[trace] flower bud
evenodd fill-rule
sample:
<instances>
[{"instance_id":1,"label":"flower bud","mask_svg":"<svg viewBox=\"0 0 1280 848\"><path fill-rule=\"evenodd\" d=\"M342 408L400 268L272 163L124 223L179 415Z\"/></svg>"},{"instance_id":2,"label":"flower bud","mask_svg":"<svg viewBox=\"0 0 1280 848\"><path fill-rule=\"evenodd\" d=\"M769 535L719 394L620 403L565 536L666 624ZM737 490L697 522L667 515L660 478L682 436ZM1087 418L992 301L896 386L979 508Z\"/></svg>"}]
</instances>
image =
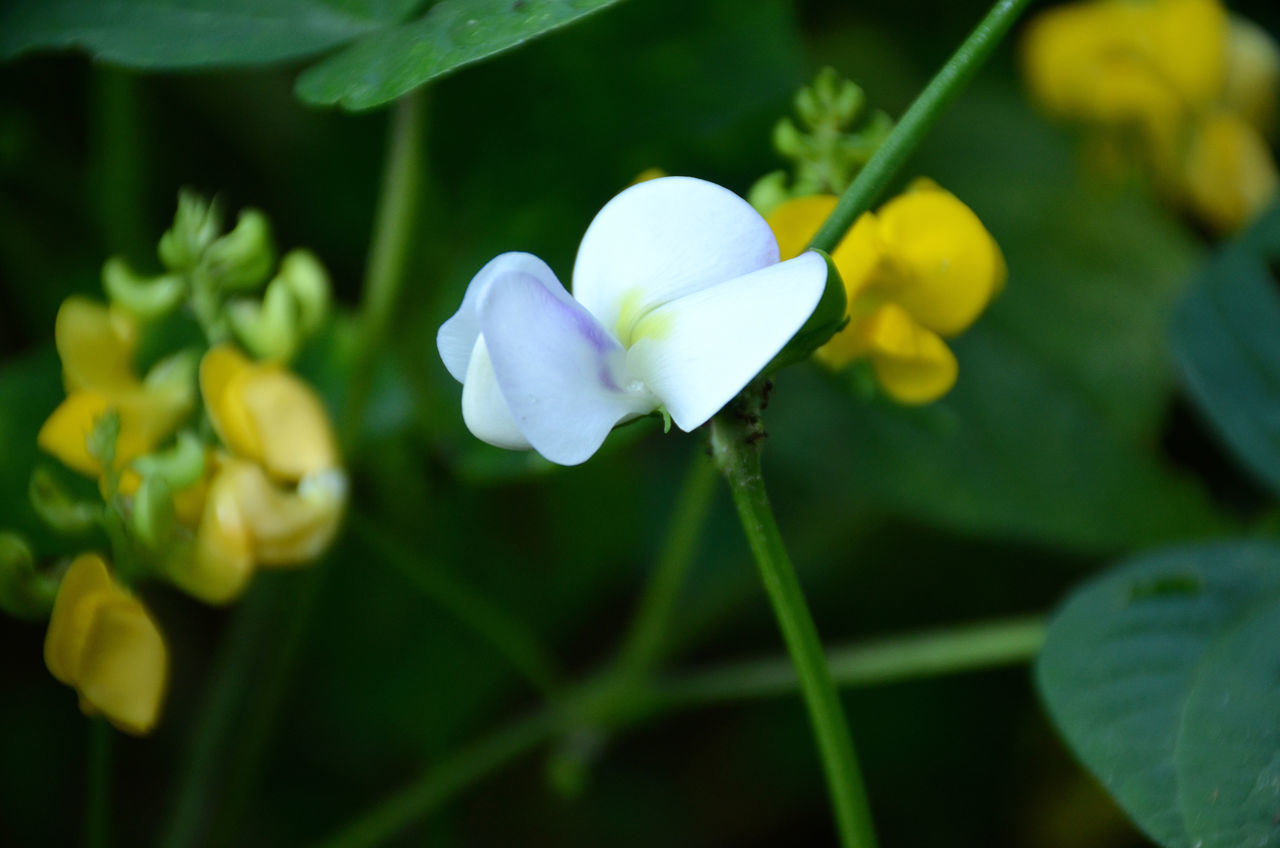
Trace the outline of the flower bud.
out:
<instances>
[{"instance_id":1,"label":"flower bud","mask_svg":"<svg viewBox=\"0 0 1280 848\"><path fill-rule=\"evenodd\" d=\"M170 543L177 525L172 489L162 476L157 475L143 478L134 495L130 523L138 539L151 550L161 550Z\"/></svg>"},{"instance_id":2,"label":"flower bud","mask_svg":"<svg viewBox=\"0 0 1280 848\"><path fill-rule=\"evenodd\" d=\"M277 277L267 288L261 303L248 298L238 299L227 304L226 313L233 332L245 347L258 359L282 362L287 362L294 356L300 344L299 319L299 305L281 278Z\"/></svg>"},{"instance_id":3,"label":"flower bud","mask_svg":"<svg viewBox=\"0 0 1280 848\"><path fill-rule=\"evenodd\" d=\"M158 255L163 264L171 271L184 272L192 270L198 265L206 250L217 237L222 228L221 215L215 204L205 200L196 193L184 190L179 196L178 207L172 227L162 237L158 246Z\"/></svg>"},{"instance_id":4,"label":"flower bud","mask_svg":"<svg viewBox=\"0 0 1280 848\"><path fill-rule=\"evenodd\" d=\"M187 293L186 281L182 275L164 275L149 279L134 274L123 259L117 257L109 260L103 265L102 276L104 288L113 304L118 304L135 317L145 320L153 320L170 312L181 304Z\"/></svg>"},{"instance_id":5,"label":"flower bud","mask_svg":"<svg viewBox=\"0 0 1280 848\"><path fill-rule=\"evenodd\" d=\"M203 445L195 434L189 431L182 431L171 448L146 455L133 461L132 467L143 478L162 477L172 490L176 491L194 485L204 476L206 464L206 453Z\"/></svg>"},{"instance_id":6,"label":"flower bud","mask_svg":"<svg viewBox=\"0 0 1280 848\"><path fill-rule=\"evenodd\" d=\"M48 573L37 571L32 553L23 539L11 532L0 532L0 610L17 618L36 621L47 619L52 609L59 582Z\"/></svg>"},{"instance_id":7,"label":"flower bud","mask_svg":"<svg viewBox=\"0 0 1280 848\"><path fill-rule=\"evenodd\" d=\"M84 534L95 526L101 513L101 507L96 503L74 499L62 486L48 468L38 466L31 476L28 489L29 500L36 512L44 522L61 534L72 535Z\"/></svg>"},{"instance_id":8,"label":"flower bud","mask_svg":"<svg viewBox=\"0 0 1280 848\"><path fill-rule=\"evenodd\" d=\"M314 254L304 249L295 249L286 254L281 261L276 277L289 290L297 304L299 325L303 336L309 336L317 332L328 318L332 299L330 279L326 270Z\"/></svg>"},{"instance_id":9,"label":"flower bud","mask_svg":"<svg viewBox=\"0 0 1280 848\"><path fill-rule=\"evenodd\" d=\"M253 291L266 281L274 261L274 246L268 220L264 214L254 209L247 209L240 213L236 226L232 231L214 241L209 247L204 258L204 269L216 286L226 291Z\"/></svg>"}]
</instances>

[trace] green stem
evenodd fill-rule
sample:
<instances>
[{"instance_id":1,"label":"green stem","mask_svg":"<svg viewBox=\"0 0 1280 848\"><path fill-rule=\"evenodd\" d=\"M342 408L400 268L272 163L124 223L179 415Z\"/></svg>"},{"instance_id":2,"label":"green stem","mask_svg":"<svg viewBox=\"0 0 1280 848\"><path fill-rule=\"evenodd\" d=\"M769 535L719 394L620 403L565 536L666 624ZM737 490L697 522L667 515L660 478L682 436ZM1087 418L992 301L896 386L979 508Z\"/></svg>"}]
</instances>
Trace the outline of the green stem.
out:
<instances>
[{"instance_id":1,"label":"green stem","mask_svg":"<svg viewBox=\"0 0 1280 848\"><path fill-rule=\"evenodd\" d=\"M1002 620L910 635L832 649L826 655L833 682L840 688L864 687L1019 664L1033 660L1043 643L1046 625L1042 616ZM796 673L787 659L778 658L733 664L676 677L655 687L656 708L683 708L778 696L796 691Z\"/></svg>"},{"instance_id":2,"label":"green stem","mask_svg":"<svg viewBox=\"0 0 1280 848\"><path fill-rule=\"evenodd\" d=\"M910 106L883 143L859 173L810 243L810 247L832 252L860 214L868 210L905 161L915 150L944 110L966 85L1027 6L1031 0L999 0Z\"/></svg>"},{"instance_id":3,"label":"green stem","mask_svg":"<svg viewBox=\"0 0 1280 848\"><path fill-rule=\"evenodd\" d=\"M365 517L354 513L350 520L352 528L361 541L410 582L427 599L439 605L486 641L547 698L554 699L562 680L551 655L542 645L540 639L519 621L484 596L417 552L390 538Z\"/></svg>"},{"instance_id":4,"label":"green stem","mask_svg":"<svg viewBox=\"0 0 1280 848\"><path fill-rule=\"evenodd\" d=\"M752 386L736 401L713 419L711 427L712 449L728 485L795 670L817 743L842 844L846 848L873 848L876 843L869 807L852 740L819 636L792 564L784 546L766 492L761 471L760 446L765 434L760 426L761 391Z\"/></svg>"},{"instance_id":5,"label":"green stem","mask_svg":"<svg viewBox=\"0 0 1280 848\"><path fill-rule=\"evenodd\" d=\"M370 248L350 380L341 429L345 445L350 447L357 439L369 396L378 350L384 345L402 290L410 255L411 239L419 208L425 161L424 145L426 88L420 87L397 102L394 110L386 162L374 224L374 233Z\"/></svg>"},{"instance_id":6,"label":"green stem","mask_svg":"<svg viewBox=\"0 0 1280 848\"><path fill-rule=\"evenodd\" d=\"M643 593L629 631L619 651L617 666L621 675L632 678L640 677L652 670L663 653L674 607L681 587L692 563L701 531L712 502L716 472L714 465L704 457L700 448L692 462L675 503L671 522L658 559Z\"/></svg>"},{"instance_id":7,"label":"green stem","mask_svg":"<svg viewBox=\"0 0 1280 848\"><path fill-rule=\"evenodd\" d=\"M178 782L174 804L160 843L165 848L186 848L204 841L223 760L229 750L226 741L238 724L237 707L243 694L253 688L249 684L254 662L276 612L277 586L259 582L236 608L213 675L207 686L207 693Z\"/></svg>"},{"instance_id":8,"label":"green stem","mask_svg":"<svg viewBox=\"0 0 1280 848\"><path fill-rule=\"evenodd\" d=\"M93 190L103 239L109 253L139 257L146 244L143 224L146 219L144 174L143 127L145 116L138 90L138 76L134 72L108 65L94 65L92 77L92 138L95 149Z\"/></svg>"},{"instance_id":9,"label":"green stem","mask_svg":"<svg viewBox=\"0 0 1280 848\"><path fill-rule=\"evenodd\" d=\"M550 708L484 737L430 768L418 779L331 838L320 844L322 848L364 848L384 843L415 821L439 807L459 792L505 764L550 738L559 728L558 714Z\"/></svg>"},{"instance_id":10,"label":"green stem","mask_svg":"<svg viewBox=\"0 0 1280 848\"><path fill-rule=\"evenodd\" d=\"M112 729L105 719L99 717L90 721L89 730L86 781L86 801L83 842L86 848L105 848L109 845L111 762L114 739Z\"/></svg>"}]
</instances>

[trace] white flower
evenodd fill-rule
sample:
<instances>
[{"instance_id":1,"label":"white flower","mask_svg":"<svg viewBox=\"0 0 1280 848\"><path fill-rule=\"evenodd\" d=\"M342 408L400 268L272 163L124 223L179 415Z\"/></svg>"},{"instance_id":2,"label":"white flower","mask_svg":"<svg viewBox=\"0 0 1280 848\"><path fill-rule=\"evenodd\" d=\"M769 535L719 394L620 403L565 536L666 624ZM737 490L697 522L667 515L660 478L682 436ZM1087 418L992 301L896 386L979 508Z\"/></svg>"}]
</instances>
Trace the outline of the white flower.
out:
<instances>
[{"instance_id":1,"label":"white flower","mask_svg":"<svg viewBox=\"0 0 1280 848\"><path fill-rule=\"evenodd\" d=\"M545 263L528 253L505 253L490 261L471 281L459 310L438 330L437 345L448 371L463 384L462 411L471 433L490 444L510 449L533 449L553 462L570 466L589 459L617 423L664 408L678 427L688 432L702 425L758 374L807 321L824 292L827 264L815 251L781 263L777 241L763 218L746 201L716 184L688 177L666 177L633 185L608 202L589 226L576 256L572 298Z\"/></svg>"}]
</instances>

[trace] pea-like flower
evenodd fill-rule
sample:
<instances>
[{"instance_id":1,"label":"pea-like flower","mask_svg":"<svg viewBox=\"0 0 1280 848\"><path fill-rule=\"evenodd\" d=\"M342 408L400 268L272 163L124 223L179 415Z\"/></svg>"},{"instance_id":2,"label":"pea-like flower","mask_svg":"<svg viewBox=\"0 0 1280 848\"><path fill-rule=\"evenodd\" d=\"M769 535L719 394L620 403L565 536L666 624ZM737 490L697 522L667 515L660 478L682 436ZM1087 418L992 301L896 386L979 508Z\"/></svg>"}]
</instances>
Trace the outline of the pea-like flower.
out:
<instances>
[{"instance_id":1,"label":"pea-like flower","mask_svg":"<svg viewBox=\"0 0 1280 848\"><path fill-rule=\"evenodd\" d=\"M595 453L615 424L662 409L686 433L702 425L764 369L810 317L823 294L827 275L826 261L815 251L781 262L778 243L765 220L743 199L716 184L688 177L663 177L633 185L607 203L587 228L574 263L572 297L545 263L528 253L504 253L488 263L471 281L459 310L439 329L437 344L446 368L461 384L464 422L475 436L500 448L533 449L556 464L579 464Z\"/></svg>"},{"instance_id":2,"label":"pea-like flower","mask_svg":"<svg viewBox=\"0 0 1280 848\"><path fill-rule=\"evenodd\" d=\"M922 180L875 212L864 212L831 255L846 288L849 323L815 353L818 359L832 368L841 368L858 359L869 359L883 389L900 403L919 404L934 401L951 389L957 377L957 361L943 339L958 334L973 323L1004 284L1007 270L1000 249L978 218L962 201L930 181ZM816 195L787 201L771 212L768 221L777 236L784 257L802 250L838 201L833 195Z\"/></svg>"},{"instance_id":3,"label":"pea-like flower","mask_svg":"<svg viewBox=\"0 0 1280 848\"><path fill-rule=\"evenodd\" d=\"M102 714L117 728L135 735L149 733L158 720L166 688L168 654L158 626L140 601L112 577L103 559L95 554L83 554L75 559L63 577L56 596L45 643L45 663L55 678L77 689L82 710L87 714Z\"/></svg>"},{"instance_id":4,"label":"pea-like flower","mask_svg":"<svg viewBox=\"0 0 1280 848\"><path fill-rule=\"evenodd\" d=\"M193 359L182 353L161 361L141 380L136 374L133 362L138 330L135 320L123 313L83 297L71 297L62 303L55 322L55 343L62 363L68 395L46 421L38 435L38 444L73 469L95 477L103 471L97 459L89 454L87 442L97 420L113 409L120 416L120 432L115 448L115 460L119 467L147 453L172 434L190 413L194 404Z\"/></svg>"},{"instance_id":5,"label":"pea-like flower","mask_svg":"<svg viewBox=\"0 0 1280 848\"><path fill-rule=\"evenodd\" d=\"M245 588L256 567L300 565L315 558L329 545L339 525L348 488L329 418L320 400L305 382L277 363L253 362L227 344L209 350L200 364L200 386L208 416L227 451L216 456L190 554L174 557L168 567L170 578L189 593L214 604L231 600Z\"/></svg>"}]
</instances>

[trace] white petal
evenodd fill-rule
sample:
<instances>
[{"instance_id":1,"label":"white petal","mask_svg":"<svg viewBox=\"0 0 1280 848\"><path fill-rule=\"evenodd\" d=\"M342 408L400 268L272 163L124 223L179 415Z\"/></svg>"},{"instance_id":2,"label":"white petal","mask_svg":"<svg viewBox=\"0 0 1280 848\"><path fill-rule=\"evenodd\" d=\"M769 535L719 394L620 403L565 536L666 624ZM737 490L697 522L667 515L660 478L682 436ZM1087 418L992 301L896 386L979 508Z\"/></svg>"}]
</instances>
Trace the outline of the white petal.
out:
<instances>
[{"instance_id":1,"label":"white petal","mask_svg":"<svg viewBox=\"0 0 1280 848\"><path fill-rule=\"evenodd\" d=\"M573 288L574 296L625 344L630 344L630 329L634 321L652 309L693 292L777 263L780 255L776 239L764 219L743 199L716 184L688 177L669 177L651 180L629 187L606 204L593 220L582 240L574 267Z\"/></svg>"},{"instance_id":2,"label":"white petal","mask_svg":"<svg viewBox=\"0 0 1280 848\"><path fill-rule=\"evenodd\" d=\"M795 258L691 294L650 313L637 327L639 338L627 353L628 368L661 400L680 429L689 431L706 422L767 365L805 323L822 297L827 274L826 263L818 253L808 252Z\"/></svg>"},{"instance_id":3,"label":"white petal","mask_svg":"<svg viewBox=\"0 0 1280 848\"><path fill-rule=\"evenodd\" d=\"M549 289L530 274L505 273L488 284L477 305L481 328L501 393L521 433L538 452L553 462L570 466L586 460L598 449L613 426L623 419L656 408L653 397L624 377L625 355L620 345L593 317L561 288Z\"/></svg>"},{"instance_id":4,"label":"white petal","mask_svg":"<svg viewBox=\"0 0 1280 848\"><path fill-rule=\"evenodd\" d=\"M525 450L531 447L518 428L498 385L483 336L478 336L469 357L469 364L465 376L462 398L462 412L464 421L470 431L479 439L497 447L516 450Z\"/></svg>"},{"instance_id":5,"label":"white petal","mask_svg":"<svg viewBox=\"0 0 1280 848\"><path fill-rule=\"evenodd\" d=\"M485 286L500 274L509 271L531 274L549 288L563 289L552 270L540 259L532 254L517 252L508 252L498 256L485 265L473 278L469 284L459 310L438 329L437 347L447 369L456 380L464 383L468 369L468 364L480 332L476 305Z\"/></svg>"}]
</instances>

